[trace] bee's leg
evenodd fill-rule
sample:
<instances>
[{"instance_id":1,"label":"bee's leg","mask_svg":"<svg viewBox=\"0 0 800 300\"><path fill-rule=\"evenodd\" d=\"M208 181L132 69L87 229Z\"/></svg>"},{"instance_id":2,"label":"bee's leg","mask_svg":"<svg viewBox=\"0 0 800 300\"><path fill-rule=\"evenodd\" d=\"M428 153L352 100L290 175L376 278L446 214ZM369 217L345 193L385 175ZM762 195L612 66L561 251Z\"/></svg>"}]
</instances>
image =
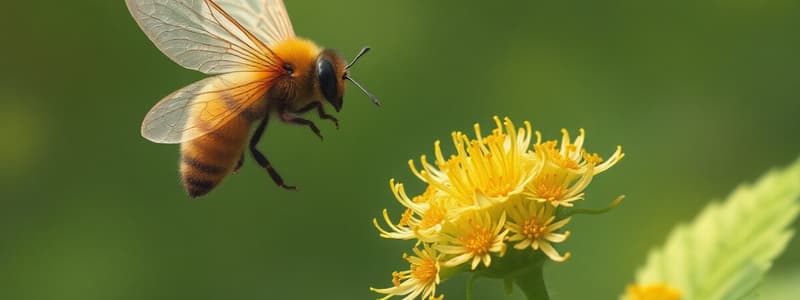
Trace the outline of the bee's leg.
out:
<instances>
[{"instance_id":1,"label":"bee's leg","mask_svg":"<svg viewBox=\"0 0 800 300\"><path fill-rule=\"evenodd\" d=\"M308 126L320 139L324 139L319 129L312 121L295 116L288 112L282 112L280 115L281 119L285 122L291 123L295 124Z\"/></svg>"},{"instance_id":2,"label":"bee's leg","mask_svg":"<svg viewBox=\"0 0 800 300\"><path fill-rule=\"evenodd\" d=\"M314 101L303 107L293 112L299 114L307 112L317 108L319 115L321 119L331 120L335 125L338 130L339 127L338 119L333 116L328 114L324 111L323 104L317 101Z\"/></svg>"},{"instance_id":3,"label":"bee's leg","mask_svg":"<svg viewBox=\"0 0 800 300\"><path fill-rule=\"evenodd\" d=\"M243 152L240 157L237 163L234 168L233 172L234 174L238 172L243 165L245 156L245 153Z\"/></svg>"},{"instance_id":4,"label":"bee's leg","mask_svg":"<svg viewBox=\"0 0 800 300\"><path fill-rule=\"evenodd\" d=\"M296 190L296 186L290 186L285 184L282 178L267 159L256 147L260 139L263 134L267 124L268 120L268 116L265 116L260 123L253 135L250 141L249 146L251 152L253 156L256 161L261 167L265 168L274 182L279 186L285 189L292 190Z\"/></svg>"},{"instance_id":5,"label":"bee's leg","mask_svg":"<svg viewBox=\"0 0 800 300\"><path fill-rule=\"evenodd\" d=\"M320 118L323 119L330 120L334 123L337 130L339 129L339 123L337 118L333 116L328 114L325 112L322 104L318 104L317 107L318 113Z\"/></svg>"}]
</instances>

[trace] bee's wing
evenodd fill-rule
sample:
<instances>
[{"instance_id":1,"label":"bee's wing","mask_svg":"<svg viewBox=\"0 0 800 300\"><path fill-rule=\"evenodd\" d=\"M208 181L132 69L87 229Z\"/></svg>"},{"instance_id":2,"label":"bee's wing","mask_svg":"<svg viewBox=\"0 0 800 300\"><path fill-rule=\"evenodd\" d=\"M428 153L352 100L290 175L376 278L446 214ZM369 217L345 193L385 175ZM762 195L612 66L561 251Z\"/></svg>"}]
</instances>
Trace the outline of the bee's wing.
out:
<instances>
[{"instance_id":1,"label":"bee's wing","mask_svg":"<svg viewBox=\"0 0 800 300\"><path fill-rule=\"evenodd\" d=\"M221 6L246 28L255 35L268 46L273 46L281 41L296 37L291 22L285 7L283 0L215 0Z\"/></svg>"},{"instance_id":2,"label":"bee's wing","mask_svg":"<svg viewBox=\"0 0 800 300\"><path fill-rule=\"evenodd\" d=\"M271 84L273 74L268 72L237 72L212 77L196 82L177 91L164 98L149 111L142 124L141 133L143 137L153 142L168 144L180 143L194 139L215 130L234 118L239 117L259 118L258 112L252 110L254 104L263 98Z\"/></svg>"},{"instance_id":3,"label":"bee's wing","mask_svg":"<svg viewBox=\"0 0 800 300\"><path fill-rule=\"evenodd\" d=\"M250 32L238 21L213 0L126 0L127 6L138 24L150 39L164 54L183 67L209 74L217 74L241 71L264 70L279 70L283 63L279 59L263 41ZM257 16L242 17L248 24L257 22Z\"/></svg>"}]
</instances>

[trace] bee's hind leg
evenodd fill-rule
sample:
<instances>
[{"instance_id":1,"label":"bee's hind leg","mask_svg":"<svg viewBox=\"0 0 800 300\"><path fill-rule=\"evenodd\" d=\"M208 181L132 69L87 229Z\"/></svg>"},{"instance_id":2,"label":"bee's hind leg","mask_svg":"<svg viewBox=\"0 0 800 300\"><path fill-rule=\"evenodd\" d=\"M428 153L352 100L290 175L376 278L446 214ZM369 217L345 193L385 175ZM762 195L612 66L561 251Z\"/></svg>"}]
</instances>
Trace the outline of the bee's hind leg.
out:
<instances>
[{"instance_id":1,"label":"bee's hind leg","mask_svg":"<svg viewBox=\"0 0 800 300\"><path fill-rule=\"evenodd\" d=\"M285 184L282 178L267 159L256 147L259 141L265 130L268 120L268 116L265 116L260 123L253 135L251 139L249 144L249 148L253 156L256 161L261 167L265 168L274 182L279 186L285 189L292 190L298 189L294 186L290 186Z\"/></svg>"}]
</instances>

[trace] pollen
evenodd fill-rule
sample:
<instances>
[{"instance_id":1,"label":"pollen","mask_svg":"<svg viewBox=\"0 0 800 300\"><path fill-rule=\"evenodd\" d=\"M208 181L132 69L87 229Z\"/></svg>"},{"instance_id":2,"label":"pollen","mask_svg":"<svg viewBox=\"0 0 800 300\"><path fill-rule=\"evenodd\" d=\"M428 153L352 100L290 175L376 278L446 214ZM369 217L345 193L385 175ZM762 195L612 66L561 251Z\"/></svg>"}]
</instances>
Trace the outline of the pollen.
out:
<instances>
[{"instance_id":1,"label":"pollen","mask_svg":"<svg viewBox=\"0 0 800 300\"><path fill-rule=\"evenodd\" d=\"M437 202L432 202L430 208L423 214L420 222L416 229L427 229L439 224L443 221L446 215L447 211L445 206Z\"/></svg>"},{"instance_id":2,"label":"pollen","mask_svg":"<svg viewBox=\"0 0 800 300\"><path fill-rule=\"evenodd\" d=\"M553 163L563 168L568 169L578 169L579 167L578 162L572 159L567 155L563 155L557 148L557 141L549 141L539 145L535 145L537 151L543 152L547 158L548 161ZM577 151L575 144L569 144L563 146L568 153Z\"/></svg>"},{"instance_id":3,"label":"pollen","mask_svg":"<svg viewBox=\"0 0 800 300\"><path fill-rule=\"evenodd\" d=\"M423 194L416 196L412 199L413 202L418 203L424 203L429 201L433 199L435 192L436 194L436 189L431 186L428 186Z\"/></svg>"},{"instance_id":4,"label":"pollen","mask_svg":"<svg viewBox=\"0 0 800 300\"><path fill-rule=\"evenodd\" d=\"M466 236L462 237L462 242L465 248L471 253L476 256L484 255L488 253L493 243L494 236L490 230L477 226L475 226L472 232L468 233Z\"/></svg>"},{"instance_id":5,"label":"pollen","mask_svg":"<svg viewBox=\"0 0 800 300\"><path fill-rule=\"evenodd\" d=\"M563 185L559 184L553 184L551 181L543 180L535 183L535 192L538 197L551 201L554 200L560 200L564 198L568 191Z\"/></svg>"},{"instance_id":6,"label":"pollen","mask_svg":"<svg viewBox=\"0 0 800 300\"><path fill-rule=\"evenodd\" d=\"M583 156L585 161L590 164L599 164L603 162L603 159L596 153L589 154L585 152L584 151Z\"/></svg>"},{"instance_id":7,"label":"pollen","mask_svg":"<svg viewBox=\"0 0 800 300\"><path fill-rule=\"evenodd\" d=\"M425 285L433 283L436 279L439 271L439 269L437 261L431 258L425 258L417 265L413 265L411 269L411 276L416 279L421 283Z\"/></svg>"},{"instance_id":8,"label":"pollen","mask_svg":"<svg viewBox=\"0 0 800 300\"><path fill-rule=\"evenodd\" d=\"M409 208L403 213L399 222L398 221L398 226L408 226L410 222L413 215L413 210Z\"/></svg>"},{"instance_id":9,"label":"pollen","mask_svg":"<svg viewBox=\"0 0 800 300\"><path fill-rule=\"evenodd\" d=\"M497 177L491 178L486 181L486 186L483 192L486 195L490 197L502 197L506 196L513 191L515 187L510 184L508 180L504 179L501 175ZM491 154L487 155L491 157Z\"/></svg>"},{"instance_id":10,"label":"pollen","mask_svg":"<svg viewBox=\"0 0 800 300\"><path fill-rule=\"evenodd\" d=\"M393 286L397 287L400 286L401 281L402 279L402 275L400 272L394 271L392 274L392 280Z\"/></svg>"},{"instance_id":11,"label":"pollen","mask_svg":"<svg viewBox=\"0 0 800 300\"><path fill-rule=\"evenodd\" d=\"M521 233L529 239L532 240L538 240L542 238L548 232L547 223L540 225L535 218L534 218L524 221L521 227Z\"/></svg>"}]
</instances>

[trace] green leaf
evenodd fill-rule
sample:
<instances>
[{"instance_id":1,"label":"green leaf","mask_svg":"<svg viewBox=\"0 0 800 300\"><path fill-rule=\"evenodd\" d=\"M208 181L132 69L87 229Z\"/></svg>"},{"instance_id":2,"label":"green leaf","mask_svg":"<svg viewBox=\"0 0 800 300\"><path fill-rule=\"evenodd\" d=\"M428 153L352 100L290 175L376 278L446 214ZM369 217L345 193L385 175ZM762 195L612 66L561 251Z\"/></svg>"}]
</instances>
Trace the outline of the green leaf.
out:
<instances>
[{"instance_id":1,"label":"green leaf","mask_svg":"<svg viewBox=\"0 0 800 300\"><path fill-rule=\"evenodd\" d=\"M786 270L777 273L771 272L764 281L756 290L752 295L751 299L780 299L785 298L789 295L800 295L800 274L800 270L796 269L792 270Z\"/></svg>"},{"instance_id":2,"label":"green leaf","mask_svg":"<svg viewBox=\"0 0 800 300\"><path fill-rule=\"evenodd\" d=\"M680 290L684 300L699 299L741 299L750 293L762 279L774 260L785 248L793 233L788 227L796 218L800 209L800 159L784 170L773 170L764 175L754 185L740 185L724 202L709 204L691 224L677 225L662 248L651 251L646 264L637 271L636 280L638 284L664 283Z\"/></svg>"}]
</instances>

